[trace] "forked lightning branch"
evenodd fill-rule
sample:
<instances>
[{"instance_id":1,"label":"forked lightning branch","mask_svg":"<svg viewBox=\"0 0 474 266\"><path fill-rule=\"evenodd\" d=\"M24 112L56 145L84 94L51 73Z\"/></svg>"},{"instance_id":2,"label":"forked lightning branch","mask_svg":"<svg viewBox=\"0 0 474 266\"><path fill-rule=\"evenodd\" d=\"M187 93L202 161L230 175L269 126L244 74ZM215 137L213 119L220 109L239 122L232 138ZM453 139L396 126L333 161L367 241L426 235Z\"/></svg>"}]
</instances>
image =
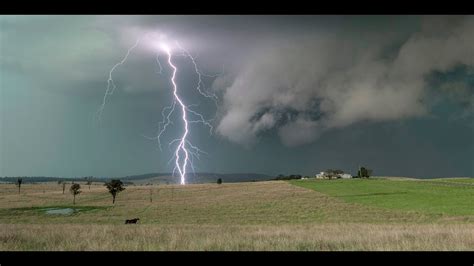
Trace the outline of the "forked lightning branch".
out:
<instances>
[{"instance_id":1,"label":"forked lightning branch","mask_svg":"<svg viewBox=\"0 0 474 266\"><path fill-rule=\"evenodd\" d=\"M160 70L159 74L162 74L163 66L159 59L161 52L166 58L167 65L173 70L171 76L169 77L172 90L173 99L169 106L163 108L162 113L162 120L159 124L159 129L157 135L151 139L156 140L161 151L162 149L161 138L171 124L175 124L171 119L173 113L178 112L181 114L179 123L182 127L182 134L168 143L170 147L174 145L174 151L170 161L174 161L173 176L177 173L180 179L180 184L186 184L186 178L189 168L194 172L194 167L193 163L194 159L199 159L200 154L206 153L193 144L189 141L190 129L190 124L199 123L209 128L211 135L213 130L210 120L206 119L203 115L191 108L192 105L187 105L185 101L180 94L181 89L176 82L176 77L179 73L179 69L173 62L173 57L176 55L184 56L190 59L194 67L195 72L198 77L198 83L195 89L201 95L214 101L216 105L218 99L216 95L205 88L202 76L213 77L217 76L205 75L199 71L195 58L177 42L175 41L173 46L162 40L153 39L156 44L157 53L154 58L156 61ZM108 96L113 94L117 86L114 81L113 76L114 71L120 66L124 64L132 53L144 39L150 39L149 34L143 38L139 38L127 51L123 59L113 66L109 72L106 89L102 103L97 113L99 122L104 111Z\"/></svg>"}]
</instances>

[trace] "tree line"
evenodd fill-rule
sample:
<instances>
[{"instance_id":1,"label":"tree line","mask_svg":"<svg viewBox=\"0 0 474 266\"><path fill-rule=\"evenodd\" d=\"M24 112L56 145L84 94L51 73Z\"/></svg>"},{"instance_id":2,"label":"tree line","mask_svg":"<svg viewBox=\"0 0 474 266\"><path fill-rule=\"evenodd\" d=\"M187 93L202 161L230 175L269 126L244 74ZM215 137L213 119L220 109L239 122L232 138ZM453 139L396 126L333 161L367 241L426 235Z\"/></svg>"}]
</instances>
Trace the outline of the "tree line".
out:
<instances>
[{"instance_id":1,"label":"tree line","mask_svg":"<svg viewBox=\"0 0 474 266\"><path fill-rule=\"evenodd\" d=\"M112 196L112 203L115 204L115 200L117 195L121 192L125 190L124 184L121 180L117 179L113 179L109 181L104 183L104 185ZM81 185L77 183L74 182L76 181L71 181L71 185L69 189L70 192L73 196L73 205L75 205L75 202L76 196L83 192L81 190ZM16 182L15 182L18 187L18 194L21 194L21 186L23 183L23 178L17 178ZM91 185L93 181L92 177L86 177L85 179L84 177L85 183L85 184L89 186L89 191ZM65 188L67 183L59 179L58 184L62 184L63 195L65 192Z\"/></svg>"}]
</instances>

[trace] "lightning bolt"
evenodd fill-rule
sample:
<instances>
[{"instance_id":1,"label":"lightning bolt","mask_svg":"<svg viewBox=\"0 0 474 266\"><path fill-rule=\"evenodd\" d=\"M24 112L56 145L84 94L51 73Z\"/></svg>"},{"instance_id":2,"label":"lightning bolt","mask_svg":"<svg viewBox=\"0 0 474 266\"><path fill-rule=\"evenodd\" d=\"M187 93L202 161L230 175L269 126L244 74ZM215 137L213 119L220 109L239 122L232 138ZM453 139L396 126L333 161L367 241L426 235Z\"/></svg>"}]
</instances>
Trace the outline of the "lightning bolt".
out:
<instances>
[{"instance_id":1,"label":"lightning bolt","mask_svg":"<svg viewBox=\"0 0 474 266\"><path fill-rule=\"evenodd\" d=\"M206 152L193 145L188 138L190 131L189 124L198 123L202 124L208 127L211 135L214 127L209 123L215 118L206 120L203 115L196 111L190 108L195 105L186 105L178 91L178 86L175 79L178 71L177 67L173 62L173 55L170 48L165 43L160 46L166 55L168 64L172 70L172 74L170 79L172 86L173 101L170 105L163 108L161 113L162 117L162 121L158 123L159 127L157 135L152 138L145 136L147 139L157 140L160 151L162 151L161 138L163 134L172 123L171 117L177 106L180 110L184 131L181 137L172 140L168 145L171 151L171 146L177 144L173 153L174 154L168 162L169 165L174 158L173 177L177 171L180 178L180 184L186 184L186 176L189 165L194 173L194 158L199 160L201 154L207 154ZM202 77L216 78L219 75L207 75L202 73L199 69L195 59L192 55L177 42L175 42L177 46L183 53L174 56L184 56L190 59L193 65L198 78L196 89L199 94L213 101L217 107L218 98L214 93L210 92L205 88L205 84ZM99 121L105 107L108 95L112 95L116 88L112 75L116 68L124 64L133 50L138 46L140 39L138 39L135 44L128 49L126 54L121 61L114 65L110 71L106 90L102 104L98 111ZM157 73L161 75L163 70L162 63L161 65L158 52L155 57L155 60L159 69ZM193 115L195 117L190 119Z\"/></svg>"},{"instance_id":2,"label":"lightning bolt","mask_svg":"<svg viewBox=\"0 0 474 266\"><path fill-rule=\"evenodd\" d=\"M141 39L137 39L137 40L133 46L132 46L128 49L126 54L121 61L114 65L109 72L107 83L106 91L103 98L103 101L97 113L97 115L99 122L101 121L101 117L105 107L107 99L108 96L113 94L117 86L116 86L114 81L112 77L113 73L117 67L123 65L127 60L132 51L133 50L138 46ZM161 66L160 64L160 68L161 70Z\"/></svg>"},{"instance_id":3,"label":"lightning bolt","mask_svg":"<svg viewBox=\"0 0 474 266\"><path fill-rule=\"evenodd\" d=\"M185 56L186 56L190 59L193 64L195 71L198 76L198 83L196 88L200 94L207 98L211 98L217 106L217 101L218 99L216 95L210 92L205 92L201 90L201 85L205 90L205 85L202 79L202 76L211 77L216 77L219 75L208 75L201 73L198 68L195 58L185 49L177 42L176 41L176 45L183 51Z\"/></svg>"},{"instance_id":4,"label":"lightning bolt","mask_svg":"<svg viewBox=\"0 0 474 266\"><path fill-rule=\"evenodd\" d=\"M171 80L173 87L173 94L175 99L179 104L182 110L182 118L184 125L184 133L181 138L178 146L175 152L175 159L176 167L180 175L181 184L185 184L186 170L187 164L189 160L189 154L186 148L187 141L187 137L189 132L187 117L187 108L179 96L177 90L177 85L175 81L176 74L177 70L176 66L172 62L172 56L170 51L168 47L165 47L165 51L168 57L168 63L173 70ZM182 160L182 164L180 164L180 151L184 152L184 159Z\"/></svg>"}]
</instances>

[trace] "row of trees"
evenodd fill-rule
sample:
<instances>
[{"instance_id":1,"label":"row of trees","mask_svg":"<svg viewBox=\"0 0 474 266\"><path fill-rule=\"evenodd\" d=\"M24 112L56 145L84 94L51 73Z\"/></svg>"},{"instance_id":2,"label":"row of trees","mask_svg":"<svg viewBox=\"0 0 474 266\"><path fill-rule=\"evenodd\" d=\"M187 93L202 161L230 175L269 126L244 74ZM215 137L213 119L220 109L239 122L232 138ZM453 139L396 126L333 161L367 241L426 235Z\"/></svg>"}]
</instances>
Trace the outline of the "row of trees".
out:
<instances>
[{"instance_id":1,"label":"row of trees","mask_svg":"<svg viewBox=\"0 0 474 266\"><path fill-rule=\"evenodd\" d=\"M125 187L123 187L123 182L119 180L114 179L104 184L108 190L111 195L112 195L113 203L114 205L117 194L125 190ZM72 184L70 188L70 191L73 196L73 205L75 205L75 199L76 195L80 194L82 191L80 190L81 188L80 184ZM90 188L91 181L89 181L85 184L89 185L89 190Z\"/></svg>"},{"instance_id":2,"label":"row of trees","mask_svg":"<svg viewBox=\"0 0 474 266\"><path fill-rule=\"evenodd\" d=\"M114 179L107 182L103 185L108 189L108 192L112 195L113 203L114 205L117 194L125 190L125 188L122 181L115 179ZM69 190L70 192L73 196L73 205L75 205L75 200L76 196L82 193L80 184L74 183L74 180ZM18 192L20 195L21 191L21 186L23 182L22 178L18 178L16 183L19 189ZM86 177L86 185L88 185L90 191L90 187L92 183L92 177L88 177L87 179ZM58 181L58 184L62 184L63 192L64 195L66 184L66 182L62 181Z\"/></svg>"}]
</instances>

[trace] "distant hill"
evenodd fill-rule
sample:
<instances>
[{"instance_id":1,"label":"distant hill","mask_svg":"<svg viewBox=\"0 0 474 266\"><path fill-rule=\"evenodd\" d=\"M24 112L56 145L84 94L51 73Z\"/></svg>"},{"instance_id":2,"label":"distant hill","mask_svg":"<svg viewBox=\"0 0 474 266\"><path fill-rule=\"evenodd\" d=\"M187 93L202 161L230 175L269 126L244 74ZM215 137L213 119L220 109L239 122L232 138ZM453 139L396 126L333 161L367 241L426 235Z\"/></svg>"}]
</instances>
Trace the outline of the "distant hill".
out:
<instances>
[{"instance_id":1,"label":"distant hill","mask_svg":"<svg viewBox=\"0 0 474 266\"><path fill-rule=\"evenodd\" d=\"M196 173L188 175L186 181L191 184L206 183L212 183L216 182L218 178L221 178L223 182L244 182L263 181L270 180L274 177L268 175L251 173L234 173L230 174L208 173ZM171 173L149 173L149 174L126 176L119 179L126 181L132 182L136 184L145 184L168 183L170 184L179 183L180 181L178 177L173 177Z\"/></svg>"},{"instance_id":2,"label":"distant hill","mask_svg":"<svg viewBox=\"0 0 474 266\"><path fill-rule=\"evenodd\" d=\"M84 177L77 178L77 177L70 178L66 177L28 177L25 176L21 177L0 177L0 183L16 183L18 179L18 178L22 178L22 183L33 183L52 182L64 181L67 182L83 182L85 181ZM94 177L93 176L93 181L96 182L104 182L109 180L112 178Z\"/></svg>"},{"instance_id":3,"label":"distant hill","mask_svg":"<svg viewBox=\"0 0 474 266\"><path fill-rule=\"evenodd\" d=\"M216 182L218 178L221 178L223 182L243 182L264 181L273 179L275 177L269 175L250 173L234 173L230 174L208 173L194 173L187 176L187 183L193 184L204 183L212 183ZM173 177L171 173L149 173L147 174L136 175L120 177L93 177L93 182L105 182L113 178L122 180L124 183L145 184L151 184L162 183L175 184L180 182L179 177ZM63 180L67 182L84 182L85 178L81 177L66 178L64 177L45 177L21 177L24 183L56 182ZM0 183L15 183L19 177L0 177Z\"/></svg>"}]
</instances>

